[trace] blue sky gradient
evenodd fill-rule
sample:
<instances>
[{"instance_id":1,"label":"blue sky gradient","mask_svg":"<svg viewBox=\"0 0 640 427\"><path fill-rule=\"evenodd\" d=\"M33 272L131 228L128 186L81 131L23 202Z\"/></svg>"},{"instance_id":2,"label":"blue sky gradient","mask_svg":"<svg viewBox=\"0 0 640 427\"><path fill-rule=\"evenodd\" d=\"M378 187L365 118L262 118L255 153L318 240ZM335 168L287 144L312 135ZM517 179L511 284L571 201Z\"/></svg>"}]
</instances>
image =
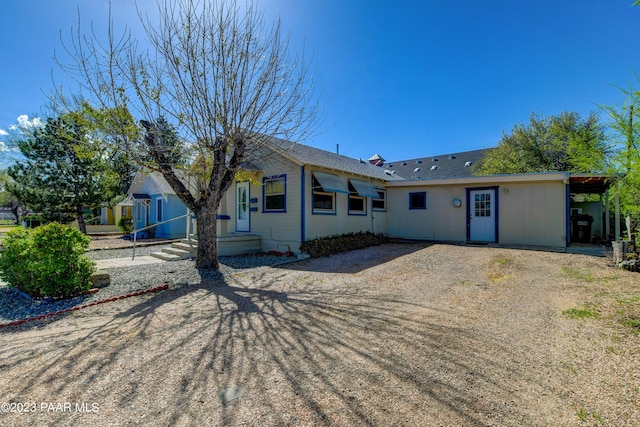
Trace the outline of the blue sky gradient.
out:
<instances>
[{"instance_id":1,"label":"blue sky gradient","mask_svg":"<svg viewBox=\"0 0 640 427\"><path fill-rule=\"evenodd\" d=\"M340 143L340 153L357 158L379 153L389 161L497 146L503 131L509 132L516 123L526 122L532 112L547 115L573 110L585 116L591 111L598 111L597 104L618 104L624 99L615 86L640 85L633 73L640 70L640 7L632 7L632 0L542 0L535 2L504 0L485 2L464 0L456 2L445 1L285 0L261 0L267 20L281 18L284 29L292 34L292 50L312 57L315 83L326 115L319 134L305 143L334 152ZM0 70L0 135L18 122L18 116L38 117L52 86L52 72L59 83L67 83L51 57L61 47L59 35L76 26L79 6L85 28L92 19L100 29L105 27L108 0L25 0L0 2L0 37L4 62ZM113 0L115 21L119 26L127 25L134 29L139 25L133 1ZM137 1L141 8L154 8L155 0Z\"/></svg>"}]
</instances>

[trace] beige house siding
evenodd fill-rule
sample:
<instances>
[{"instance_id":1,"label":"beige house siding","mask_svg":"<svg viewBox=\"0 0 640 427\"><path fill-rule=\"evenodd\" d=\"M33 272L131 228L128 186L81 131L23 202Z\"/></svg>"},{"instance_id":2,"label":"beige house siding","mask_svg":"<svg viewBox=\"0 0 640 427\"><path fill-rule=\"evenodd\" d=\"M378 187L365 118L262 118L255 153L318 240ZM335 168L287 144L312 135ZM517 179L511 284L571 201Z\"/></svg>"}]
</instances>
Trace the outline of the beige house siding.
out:
<instances>
[{"instance_id":1,"label":"beige house siding","mask_svg":"<svg viewBox=\"0 0 640 427\"><path fill-rule=\"evenodd\" d=\"M509 184L501 186L499 190L499 243L517 245L564 248L566 244L566 185L561 182L550 183Z\"/></svg>"},{"instance_id":2,"label":"beige house siding","mask_svg":"<svg viewBox=\"0 0 640 427\"><path fill-rule=\"evenodd\" d=\"M257 199L257 203L251 203L251 207L258 209L250 212L251 224L251 233L258 234L262 237L262 251L267 252L272 250L280 252L292 251L298 253L301 239L301 214L300 210L301 196L301 167L284 159L271 159L268 164L264 167L259 179L260 185L251 184L249 197ZM264 210L264 189L263 178L277 176L286 174L285 212L268 212Z\"/></svg>"},{"instance_id":3,"label":"beige house siding","mask_svg":"<svg viewBox=\"0 0 640 427\"><path fill-rule=\"evenodd\" d=\"M467 190L479 188L495 188L498 201L498 244L564 248L566 244L566 185L563 174L551 174L539 176L516 176L472 178L464 180L453 180L425 182L414 181L388 184L388 214L390 218L387 229L390 237L425 240L460 242L467 241L468 210ZM426 191L426 209L409 210L409 193ZM460 207L454 207L453 200L458 198L461 202Z\"/></svg>"},{"instance_id":4,"label":"beige house siding","mask_svg":"<svg viewBox=\"0 0 640 427\"><path fill-rule=\"evenodd\" d=\"M466 191L464 186L446 186L432 187L416 186L412 187L392 188L388 190L388 214L391 218L388 224L388 236L410 239L461 242L466 240L466 214L465 199ZM426 209L409 210L409 193L426 191ZM462 200L462 206L454 207L452 202L456 198Z\"/></svg>"},{"instance_id":5,"label":"beige house siding","mask_svg":"<svg viewBox=\"0 0 640 427\"><path fill-rule=\"evenodd\" d=\"M343 193L335 193L335 214L323 214L313 213L313 203L312 176L313 172L323 172L337 175L346 187L349 178L370 182L374 186L384 188L383 181L378 182L364 177L349 175L336 171L307 166L304 171L305 177L305 240L311 240L315 238L354 232L369 232L386 234L386 226L387 212L372 211L372 201L370 197L365 198L366 210L366 215L349 214L348 205L348 195Z\"/></svg>"}]
</instances>

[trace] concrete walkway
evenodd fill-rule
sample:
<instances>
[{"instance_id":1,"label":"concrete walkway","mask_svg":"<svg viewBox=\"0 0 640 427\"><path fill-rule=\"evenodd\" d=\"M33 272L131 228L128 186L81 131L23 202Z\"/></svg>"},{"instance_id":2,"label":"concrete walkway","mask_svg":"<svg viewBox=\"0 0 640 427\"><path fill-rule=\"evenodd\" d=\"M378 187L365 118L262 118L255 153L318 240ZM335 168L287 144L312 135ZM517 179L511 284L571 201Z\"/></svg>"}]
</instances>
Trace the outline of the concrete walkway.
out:
<instances>
[{"instance_id":1,"label":"concrete walkway","mask_svg":"<svg viewBox=\"0 0 640 427\"><path fill-rule=\"evenodd\" d=\"M124 267L128 267L141 265L161 263L166 261L150 256L139 256L132 260L131 257L124 258L104 259L95 261L98 269L103 269Z\"/></svg>"}]
</instances>

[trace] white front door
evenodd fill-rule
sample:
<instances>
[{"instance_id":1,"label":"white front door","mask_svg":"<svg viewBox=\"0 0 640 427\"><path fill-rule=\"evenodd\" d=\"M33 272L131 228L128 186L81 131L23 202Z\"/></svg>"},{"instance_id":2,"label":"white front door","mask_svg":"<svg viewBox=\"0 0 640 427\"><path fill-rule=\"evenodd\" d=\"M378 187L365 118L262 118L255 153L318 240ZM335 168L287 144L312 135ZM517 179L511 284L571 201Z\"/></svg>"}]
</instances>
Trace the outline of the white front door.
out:
<instances>
[{"instance_id":1,"label":"white front door","mask_svg":"<svg viewBox=\"0 0 640 427\"><path fill-rule=\"evenodd\" d=\"M496 227L497 203L495 189L484 189L482 190L470 190L469 195L469 240L481 242L496 242Z\"/></svg>"},{"instance_id":2,"label":"white front door","mask_svg":"<svg viewBox=\"0 0 640 427\"><path fill-rule=\"evenodd\" d=\"M250 218L249 195L249 182L238 182L236 190L236 231L245 232L250 231Z\"/></svg>"}]
</instances>

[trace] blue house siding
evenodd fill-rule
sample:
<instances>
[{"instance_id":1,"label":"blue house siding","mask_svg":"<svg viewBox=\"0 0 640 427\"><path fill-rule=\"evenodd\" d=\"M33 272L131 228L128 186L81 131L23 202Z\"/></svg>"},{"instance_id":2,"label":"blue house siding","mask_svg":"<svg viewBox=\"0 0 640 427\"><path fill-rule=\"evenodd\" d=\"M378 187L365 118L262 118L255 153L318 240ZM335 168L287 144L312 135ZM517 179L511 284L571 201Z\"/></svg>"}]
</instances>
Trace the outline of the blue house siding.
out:
<instances>
[{"instance_id":1,"label":"blue house siding","mask_svg":"<svg viewBox=\"0 0 640 427\"><path fill-rule=\"evenodd\" d=\"M161 194L151 195L150 218L150 223L153 224L165 221L185 215L187 211L185 206L176 195L167 195L166 200ZM154 234L156 238L176 239L185 237L186 223L186 218L182 218L158 226L154 228ZM158 204L160 200L161 206L161 218L158 218Z\"/></svg>"},{"instance_id":2,"label":"blue house siding","mask_svg":"<svg viewBox=\"0 0 640 427\"><path fill-rule=\"evenodd\" d=\"M149 199L135 199L133 207L133 221L134 229L140 229L146 227L148 224L148 211L147 204L149 203Z\"/></svg>"}]
</instances>

